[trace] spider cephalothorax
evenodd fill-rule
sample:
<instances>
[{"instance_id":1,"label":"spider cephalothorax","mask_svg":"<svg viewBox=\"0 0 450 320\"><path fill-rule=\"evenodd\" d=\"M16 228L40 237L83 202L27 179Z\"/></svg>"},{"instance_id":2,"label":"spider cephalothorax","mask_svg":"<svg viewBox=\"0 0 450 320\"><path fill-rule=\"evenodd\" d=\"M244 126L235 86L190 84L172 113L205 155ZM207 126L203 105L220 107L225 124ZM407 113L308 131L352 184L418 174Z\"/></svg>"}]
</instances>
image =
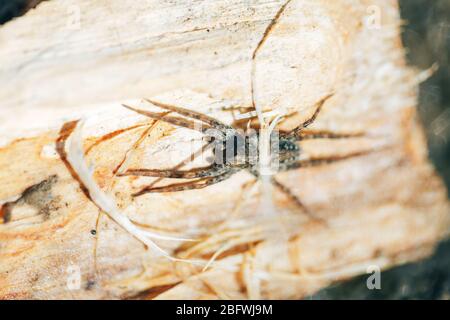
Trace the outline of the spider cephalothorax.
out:
<instances>
[{"instance_id":1,"label":"spider cephalothorax","mask_svg":"<svg viewBox=\"0 0 450 320\"><path fill-rule=\"evenodd\" d=\"M218 173L223 172L226 168L233 169L245 169L249 170L256 176L260 175L261 162L260 155L260 140L261 136L259 131L252 129L248 129L244 131L237 129L227 129L222 132L219 130L207 130L205 140L212 144L212 150L213 156L207 158L212 170ZM287 135L280 135L278 131L273 131L270 136L270 165L274 172L287 168L300 158L300 147L296 142L294 137Z\"/></svg>"}]
</instances>

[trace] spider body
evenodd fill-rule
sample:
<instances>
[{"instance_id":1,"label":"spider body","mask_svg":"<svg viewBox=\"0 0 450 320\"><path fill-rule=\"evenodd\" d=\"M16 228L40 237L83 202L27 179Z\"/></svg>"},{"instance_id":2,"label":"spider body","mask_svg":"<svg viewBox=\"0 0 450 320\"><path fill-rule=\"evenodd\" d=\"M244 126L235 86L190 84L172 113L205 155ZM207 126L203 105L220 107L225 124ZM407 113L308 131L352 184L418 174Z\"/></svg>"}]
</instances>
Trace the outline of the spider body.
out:
<instances>
[{"instance_id":1,"label":"spider body","mask_svg":"<svg viewBox=\"0 0 450 320\"><path fill-rule=\"evenodd\" d=\"M240 130L228 130L224 133L218 132L206 138L206 140L212 142L213 146L212 148L214 157L208 158L209 163L231 167L236 166L249 169L253 174L258 175L260 156L260 131L248 130L245 133ZM300 154L300 148L294 137L284 134L280 134L276 131L271 133L270 142L270 149L275 160L280 160L282 167L289 167L289 163L299 160Z\"/></svg>"},{"instance_id":2,"label":"spider body","mask_svg":"<svg viewBox=\"0 0 450 320\"><path fill-rule=\"evenodd\" d=\"M212 144L212 150L213 156L207 159L210 164L230 166L237 165L244 166L258 160L254 155L253 150L256 150L258 146L253 137L245 134L233 129L234 130L227 130L223 133L216 130L212 130L214 133L207 138Z\"/></svg>"}]
</instances>

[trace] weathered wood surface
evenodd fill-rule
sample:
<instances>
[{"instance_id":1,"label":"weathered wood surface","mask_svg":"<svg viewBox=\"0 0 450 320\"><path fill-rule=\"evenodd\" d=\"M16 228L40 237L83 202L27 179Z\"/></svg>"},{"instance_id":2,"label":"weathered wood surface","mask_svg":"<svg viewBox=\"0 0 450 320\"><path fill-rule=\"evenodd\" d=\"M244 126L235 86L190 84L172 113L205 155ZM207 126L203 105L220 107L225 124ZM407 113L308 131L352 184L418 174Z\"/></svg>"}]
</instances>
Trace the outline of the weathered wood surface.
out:
<instances>
[{"instance_id":1,"label":"weathered wood surface","mask_svg":"<svg viewBox=\"0 0 450 320\"><path fill-rule=\"evenodd\" d=\"M140 104L139 98L149 97L207 113L231 123L230 106L251 106L251 54L283 1L201 1L193 5L188 1L65 1L44 2L32 11L0 28L0 97L1 105L0 194L3 222L0 226L0 298L129 298L146 291L146 297L171 298L301 298L331 283L366 272L368 265L386 268L429 255L438 241L448 234L450 219L445 189L427 159L426 145L415 113L418 79L417 73L405 66L399 34L400 21L396 2L383 0L291 1L256 58L256 103L268 110L284 106L300 112L283 124L285 130L294 127L311 114L314 104L330 91L336 92L310 128L338 132L366 132L366 137L341 141L319 140L301 143L305 155L344 154L352 151L383 146L387 149L331 165L281 173L276 176L315 214L328 222L324 225L312 222L275 189L272 196L289 235L289 242L268 238L255 231L262 223L246 223L240 230L236 225L244 216L256 222L261 201L259 188L244 189L251 176L243 172L207 189L170 194L153 194L135 198L130 195L150 180L115 176L113 171L127 154L129 167L169 167L189 154L190 140L200 138L189 131L158 122L138 147L132 147L153 122L120 107L122 102ZM116 198L129 217L145 226L199 239L195 244L159 243L178 257L207 259L225 244L231 246L218 260L223 267L213 266L204 273L200 267L159 258L100 211L86 196L61 156L63 136L70 131L70 122L83 116L89 117L85 133L87 158L95 163L95 181ZM71 288L72 272L80 268L81 289ZM380 8L380 25L367 24ZM233 224L227 229L220 229L225 220ZM121 134L104 136L122 129Z\"/></svg>"}]
</instances>

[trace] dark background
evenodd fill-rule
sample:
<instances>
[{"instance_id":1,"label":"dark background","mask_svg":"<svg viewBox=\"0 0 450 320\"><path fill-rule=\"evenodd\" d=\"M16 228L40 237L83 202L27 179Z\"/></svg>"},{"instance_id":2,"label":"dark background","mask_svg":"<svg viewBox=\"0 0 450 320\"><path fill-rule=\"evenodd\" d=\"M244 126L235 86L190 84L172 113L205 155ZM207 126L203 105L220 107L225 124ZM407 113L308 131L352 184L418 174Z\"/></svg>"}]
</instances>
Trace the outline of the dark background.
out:
<instances>
[{"instance_id":1,"label":"dark background","mask_svg":"<svg viewBox=\"0 0 450 320\"><path fill-rule=\"evenodd\" d=\"M450 0L399 0L401 8L402 17L405 22L402 38L407 51L407 59L410 64L421 69L427 69L437 62L439 69L428 81L421 85L419 111L424 126L426 130L431 159L439 172L445 180L448 190L450 185ZM328 288L311 297L311 299L450 299L450 240L441 244L434 256L424 261L395 268L381 274L381 290L368 290L366 286L367 275ZM22 15L43 0L0 0L0 24L5 23L13 18Z\"/></svg>"},{"instance_id":2,"label":"dark background","mask_svg":"<svg viewBox=\"0 0 450 320\"><path fill-rule=\"evenodd\" d=\"M407 50L407 59L410 64L421 69L426 69L437 63L440 69L426 82L421 85L420 94L419 113L427 134L430 156L437 169L444 179L449 191L450 183L450 0L400 0L402 18L405 22L402 36L403 42ZM381 274L381 290L368 290L366 286L367 275L352 280L326 289L311 298L316 299L450 299L450 241L446 241L440 245L434 256L424 261L395 268Z\"/></svg>"}]
</instances>

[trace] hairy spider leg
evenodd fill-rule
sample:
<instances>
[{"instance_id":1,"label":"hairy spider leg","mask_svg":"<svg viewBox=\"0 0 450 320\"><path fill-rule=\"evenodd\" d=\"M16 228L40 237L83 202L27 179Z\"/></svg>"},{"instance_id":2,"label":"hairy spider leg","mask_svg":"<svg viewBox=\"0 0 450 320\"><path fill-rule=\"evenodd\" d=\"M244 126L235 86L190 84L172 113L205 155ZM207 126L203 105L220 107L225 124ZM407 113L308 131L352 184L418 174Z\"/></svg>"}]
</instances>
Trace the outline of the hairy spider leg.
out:
<instances>
[{"instance_id":1,"label":"hairy spider leg","mask_svg":"<svg viewBox=\"0 0 450 320\"><path fill-rule=\"evenodd\" d=\"M271 184L273 185L284 194L308 217L312 220L318 222L322 224L326 224L327 223L323 220L313 215L298 197L292 193L290 189L277 180L276 178L272 176L270 180ZM259 175L255 172L250 172L258 178Z\"/></svg>"},{"instance_id":2,"label":"hairy spider leg","mask_svg":"<svg viewBox=\"0 0 450 320\"><path fill-rule=\"evenodd\" d=\"M199 120L218 130L231 129L235 129L230 126L214 118L196 111L191 110L184 108L168 104L157 102L146 98L146 101L163 109L178 113L178 114L197 120Z\"/></svg>"},{"instance_id":3,"label":"hairy spider leg","mask_svg":"<svg viewBox=\"0 0 450 320\"><path fill-rule=\"evenodd\" d=\"M218 165L214 164L212 165L203 167L199 167L188 170L179 170L171 168L169 169L129 169L123 174L120 176L129 176L131 175L136 176L159 177L166 178L187 179L191 179L209 177L217 176L222 174L229 169L224 165Z\"/></svg>"},{"instance_id":4,"label":"hairy spider leg","mask_svg":"<svg viewBox=\"0 0 450 320\"><path fill-rule=\"evenodd\" d=\"M312 124L314 122L321 111L324 104L335 94L329 94L317 103L315 107L315 110L311 117L306 120L297 127L293 129L290 133L291 136L298 136L302 130L306 128Z\"/></svg>"},{"instance_id":5,"label":"hairy spider leg","mask_svg":"<svg viewBox=\"0 0 450 320\"><path fill-rule=\"evenodd\" d=\"M300 199L291 192L288 187L287 187L280 182L274 177L272 177L271 181L274 186L275 186L291 200L302 210L308 215L311 215L309 211Z\"/></svg>"},{"instance_id":6,"label":"hairy spider leg","mask_svg":"<svg viewBox=\"0 0 450 320\"><path fill-rule=\"evenodd\" d=\"M287 165L283 171L286 171L301 168L315 167L333 163L346 160L357 157L365 156L378 151L382 151L387 149L387 147L383 147L375 149L358 151L354 152L344 155L338 156L320 157L297 161Z\"/></svg>"},{"instance_id":7,"label":"hairy spider leg","mask_svg":"<svg viewBox=\"0 0 450 320\"><path fill-rule=\"evenodd\" d=\"M386 149L384 148L377 149L367 150L355 152L340 156L327 157L323 157L297 161L280 168L282 171L286 171L301 168L316 167L337 162L347 160L353 158L367 155L380 150ZM326 221L313 215L296 195L292 193L290 189L278 181L276 178L272 177L271 182L300 208L306 214L314 220L323 224L326 224Z\"/></svg>"},{"instance_id":8,"label":"hairy spider leg","mask_svg":"<svg viewBox=\"0 0 450 320\"><path fill-rule=\"evenodd\" d=\"M208 143L204 145L188 157L179 163L174 167L171 169L176 170L177 170L181 168L185 165L192 161L194 161L197 157L203 153L211 147L213 143L211 142ZM155 186L156 184L164 179L164 177L160 177L151 183L150 185L146 186L146 188L151 188Z\"/></svg>"},{"instance_id":9,"label":"hairy spider leg","mask_svg":"<svg viewBox=\"0 0 450 320\"><path fill-rule=\"evenodd\" d=\"M305 130L301 130L301 131L294 133L293 136L294 137L296 141L300 141L316 139L340 139L355 138L364 137L365 133L360 132L354 133L337 133L325 130L315 131Z\"/></svg>"},{"instance_id":10,"label":"hairy spider leg","mask_svg":"<svg viewBox=\"0 0 450 320\"><path fill-rule=\"evenodd\" d=\"M184 191L188 190L201 189L220 182L227 179L240 170L232 167L226 167L229 169L220 175L211 177L207 177L189 181L180 183L172 184L166 186L156 187L149 188L147 187L136 193L132 196L139 196L148 193L154 193L175 192Z\"/></svg>"},{"instance_id":11,"label":"hairy spider leg","mask_svg":"<svg viewBox=\"0 0 450 320\"><path fill-rule=\"evenodd\" d=\"M254 92L256 77L255 73L256 69L256 56L263 45L267 39L269 35L287 7L292 0L287 0L278 10L276 14L269 24L266 28L262 37L258 43L252 55L251 84L251 90L252 106L255 111L257 110L256 106L255 97L255 92ZM258 114L259 120L262 126L262 120Z\"/></svg>"},{"instance_id":12,"label":"hairy spider leg","mask_svg":"<svg viewBox=\"0 0 450 320\"><path fill-rule=\"evenodd\" d=\"M146 110L139 109L123 104L124 107L135 112L151 118L156 120L160 120L167 123L201 132L204 133L213 128L209 125L201 126L196 125L196 123L183 118L177 117L167 116L166 113L159 113Z\"/></svg>"}]
</instances>

